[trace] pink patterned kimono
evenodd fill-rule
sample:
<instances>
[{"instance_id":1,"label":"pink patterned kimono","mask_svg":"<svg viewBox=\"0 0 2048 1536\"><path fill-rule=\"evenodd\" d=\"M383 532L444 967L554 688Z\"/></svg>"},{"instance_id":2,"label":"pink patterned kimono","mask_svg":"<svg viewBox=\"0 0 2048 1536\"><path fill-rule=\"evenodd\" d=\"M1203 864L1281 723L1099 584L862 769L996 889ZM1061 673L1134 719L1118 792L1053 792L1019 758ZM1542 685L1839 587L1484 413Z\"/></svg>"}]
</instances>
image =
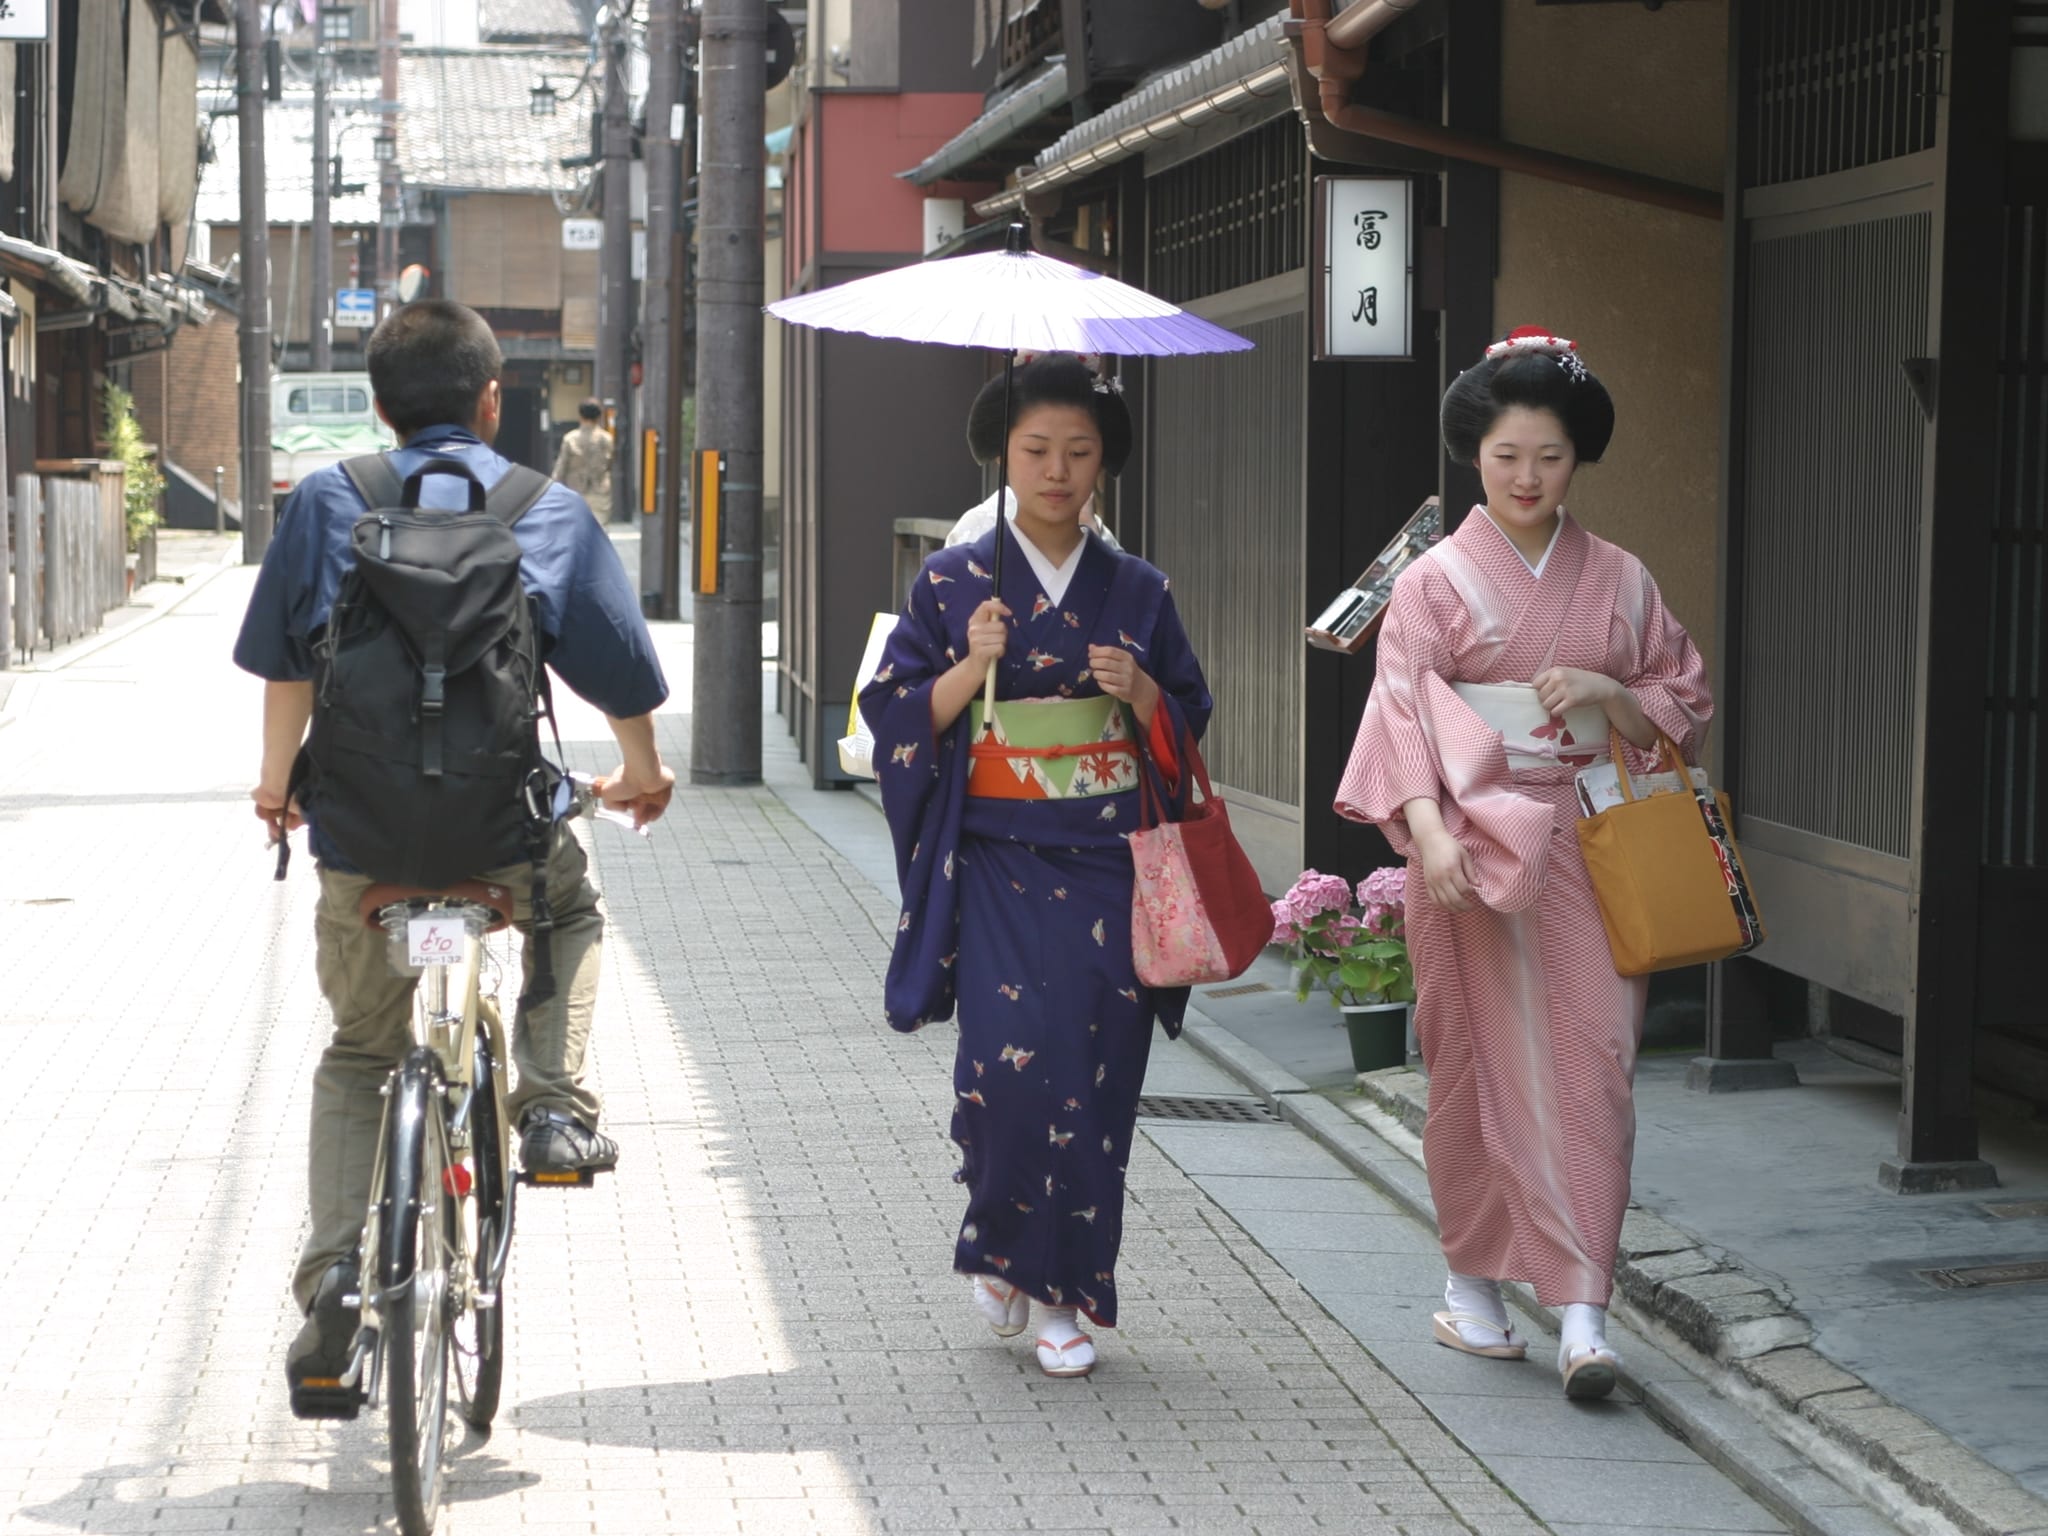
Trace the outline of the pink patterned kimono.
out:
<instances>
[{"instance_id":1,"label":"pink patterned kimono","mask_svg":"<svg viewBox=\"0 0 2048 1536\"><path fill-rule=\"evenodd\" d=\"M1575 772L1605 744L1527 740L1505 744L1451 685L1526 683L1549 663L1603 673L1627 685L1649 718L1692 760L1712 710L1703 661L1638 559L1583 530L1567 513L1539 578L1481 507L1455 533L1398 579L1379 640L1375 683L1335 805L1341 815L1378 824L1410 862L1406 922L1418 983L1417 1033L1431 1080L1425 1151L1447 1262L1460 1274L1530 1281L1544 1304L1606 1303L1630 1181L1634 1133L1632 1079L1645 1002L1645 982L1618 977L1576 836ZM1439 800L1446 827L1473 857L1481 906L1459 914L1432 904L1401 808L1418 796Z\"/></svg>"}]
</instances>

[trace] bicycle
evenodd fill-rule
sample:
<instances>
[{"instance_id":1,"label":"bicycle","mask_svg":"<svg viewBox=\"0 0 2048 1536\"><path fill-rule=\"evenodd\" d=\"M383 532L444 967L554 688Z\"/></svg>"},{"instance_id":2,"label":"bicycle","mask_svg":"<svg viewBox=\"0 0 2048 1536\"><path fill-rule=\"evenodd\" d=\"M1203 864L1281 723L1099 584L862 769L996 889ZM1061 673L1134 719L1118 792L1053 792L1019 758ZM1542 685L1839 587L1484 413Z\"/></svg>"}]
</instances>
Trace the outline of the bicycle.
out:
<instances>
[{"instance_id":1,"label":"bicycle","mask_svg":"<svg viewBox=\"0 0 2048 1536\"><path fill-rule=\"evenodd\" d=\"M481 987L486 938L510 925L514 895L505 887L470 881L438 892L375 884L358 904L364 922L387 933L395 965L421 973L413 1007L414 1044L386 1081L384 1111L360 1251L361 1289L343 1303L360 1308L361 1322L348 1366L337 1379L301 1383L301 1389L329 1395L334 1417L353 1418L360 1406L385 1398L398 1525L404 1536L429 1536L440 1508L452 1367L461 1419L486 1434L499 1406L505 1362L505 1278L520 1185L591 1185L595 1172L536 1170L512 1176L503 1021ZM633 822L603 806L592 781L571 775L571 814Z\"/></svg>"}]
</instances>

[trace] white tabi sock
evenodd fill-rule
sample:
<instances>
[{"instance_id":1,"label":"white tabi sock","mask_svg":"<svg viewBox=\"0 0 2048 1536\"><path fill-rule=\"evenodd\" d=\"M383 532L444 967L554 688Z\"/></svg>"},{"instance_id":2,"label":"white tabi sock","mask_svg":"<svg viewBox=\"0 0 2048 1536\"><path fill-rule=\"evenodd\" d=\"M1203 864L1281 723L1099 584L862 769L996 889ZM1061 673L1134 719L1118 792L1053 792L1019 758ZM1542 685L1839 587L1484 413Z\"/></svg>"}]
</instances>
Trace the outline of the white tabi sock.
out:
<instances>
[{"instance_id":1,"label":"white tabi sock","mask_svg":"<svg viewBox=\"0 0 2048 1536\"><path fill-rule=\"evenodd\" d=\"M1498 1333L1462 1322L1455 1324L1460 1337L1469 1346L1482 1347L1502 1344L1510 1325L1507 1311L1498 1282L1487 1278L1470 1276L1450 1271L1444 1293L1447 1310L1480 1318L1497 1325Z\"/></svg>"},{"instance_id":2,"label":"white tabi sock","mask_svg":"<svg viewBox=\"0 0 2048 1536\"><path fill-rule=\"evenodd\" d=\"M1037 1338L1055 1346L1064 1345L1081 1336L1082 1332L1077 1323L1077 1309L1070 1307L1053 1307L1033 1302L1033 1311L1037 1320Z\"/></svg>"},{"instance_id":3,"label":"white tabi sock","mask_svg":"<svg viewBox=\"0 0 2048 1536\"><path fill-rule=\"evenodd\" d=\"M1577 1351L1593 1350L1606 1351L1608 1347L1604 1333L1606 1309L1596 1305L1575 1303L1566 1305L1563 1310L1560 1333L1561 1366Z\"/></svg>"}]
</instances>

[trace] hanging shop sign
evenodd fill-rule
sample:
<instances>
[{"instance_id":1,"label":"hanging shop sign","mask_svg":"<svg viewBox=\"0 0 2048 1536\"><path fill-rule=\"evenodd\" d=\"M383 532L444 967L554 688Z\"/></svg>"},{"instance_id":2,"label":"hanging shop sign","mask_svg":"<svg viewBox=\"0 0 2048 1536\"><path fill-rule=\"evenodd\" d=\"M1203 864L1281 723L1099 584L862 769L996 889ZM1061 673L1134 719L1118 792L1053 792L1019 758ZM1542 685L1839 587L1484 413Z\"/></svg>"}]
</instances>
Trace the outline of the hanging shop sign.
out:
<instances>
[{"instance_id":1,"label":"hanging shop sign","mask_svg":"<svg viewBox=\"0 0 2048 1536\"><path fill-rule=\"evenodd\" d=\"M602 219L572 218L563 220L561 227L561 244L564 251L596 251L602 247L603 226Z\"/></svg>"},{"instance_id":2,"label":"hanging shop sign","mask_svg":"<svg viewBox=\"0 0 2048 1536\"><path fill-rule=\"evenodd\" d=\"M41 42L49 40L49 0L5 0L0 5L0 39L15 41Z\"/></svg>"},{"instance_id":3,"label":"hanging shop sign","mask_svg":"<svg viewBox=\"0 0 2048 1536\"><path fill-rule=\"evenodd\" d=\"M1315 249L1320 268L1314 288L1313 322L1317 360L1410 360L1413 355L1414 278L1414 183L1407 178L1317 177L1315 188Z\"/></svg>"}]
</instances>

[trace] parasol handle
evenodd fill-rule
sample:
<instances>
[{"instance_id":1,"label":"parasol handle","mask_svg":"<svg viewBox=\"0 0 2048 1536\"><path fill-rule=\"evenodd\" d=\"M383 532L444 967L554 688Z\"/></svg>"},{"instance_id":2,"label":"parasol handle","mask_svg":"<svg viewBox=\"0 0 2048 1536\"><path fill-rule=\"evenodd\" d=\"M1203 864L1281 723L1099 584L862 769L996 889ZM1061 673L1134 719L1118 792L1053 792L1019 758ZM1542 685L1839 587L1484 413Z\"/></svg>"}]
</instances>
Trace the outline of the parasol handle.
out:
<instances>
[{"instance_id":1,"label":"parasol handle","mask_svg":"<svg viewBox=\"0 0 2048 1536\"><path fill-rule=\"evenodd\" d=\"M993 553L992 594L1000 601L1006 547L1009 538L1006 503L1008 499L1007 466L1008 440L1011 427L1011 407L1016 351L1013 347L1006 355L1004 382L1004 426L1002 450L999 456L995 511L995 541ZM991 723L994 719L996 664L992 661L984 683L984 718Z\"/></svg>"}]
</instances>

